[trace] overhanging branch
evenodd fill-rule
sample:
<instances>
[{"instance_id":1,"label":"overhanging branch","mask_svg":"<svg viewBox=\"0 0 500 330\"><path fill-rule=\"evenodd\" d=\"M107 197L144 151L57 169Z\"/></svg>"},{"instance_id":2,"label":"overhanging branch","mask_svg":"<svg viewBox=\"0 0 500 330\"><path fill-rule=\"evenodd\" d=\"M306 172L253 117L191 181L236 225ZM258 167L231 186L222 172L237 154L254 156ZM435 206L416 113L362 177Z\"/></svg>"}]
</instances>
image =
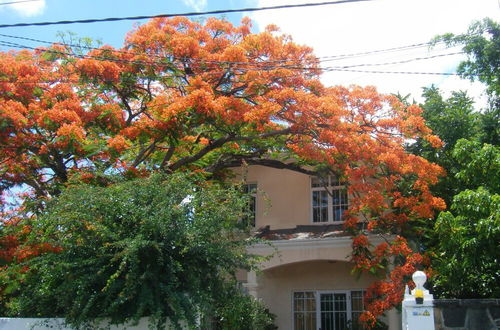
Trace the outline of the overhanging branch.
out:
<instances>
[{"instance_id":1,"label":"overhanging branch","mask_svg":"<svg viewBox=\"0 0 500 330\"><path fill-rule=\"evenodd\" d=\"M286 135L291 133L291 128L284 128L286 129L277 130L263 133L251 136L244 136L228 135L217 139L212 141L206 146L193 155L187 156L180 159L168 168L169 171L175 171L181 167L194 162L200 159L208 153L221 147L228 142L247 141L259 140L264 139L269 137L280 136Z\"/></svg>"},{"instance_id":2,"label":"overhanging branch","mask_svg":"<svg viewBox=\"0 0 500 330\"><path fill-rule=\"evenodd\" d=\"M273 159L261 158L257 158L252 155L232 155L227 157L226 160L217 163L212 165L205 168L205 171L212 173L228 168L242 166L243 164L254 165L258 165L272 168L281 169L285 169L290 170L308 175L314 176L318 175L318 171L307 169L302 166L295 163L289 163Z\"/></svg>"}]
</instances>

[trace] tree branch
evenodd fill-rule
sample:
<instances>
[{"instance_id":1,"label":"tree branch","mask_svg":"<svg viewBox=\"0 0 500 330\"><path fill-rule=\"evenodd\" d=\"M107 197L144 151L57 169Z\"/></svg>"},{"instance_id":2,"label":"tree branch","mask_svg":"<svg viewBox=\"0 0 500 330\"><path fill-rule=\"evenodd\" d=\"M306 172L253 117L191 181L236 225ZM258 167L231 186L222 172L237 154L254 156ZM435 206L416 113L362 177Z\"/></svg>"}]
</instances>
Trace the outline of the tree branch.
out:
<instances>
[{"instance_id":1,"label":"tree branch","mask_svg":"<svg viewBox=\"0 0 500 330\"><path fill-rule=\"evenodd\" d=\"M183 166L196 161L200 159L208 153L218 148L222 147L225 143L229 142L242 141L250 141L258 139L264 139L270 137L284 135L291 133L291 128L285 128L285 129L268 132L252 136L239 136L229 135L216 139L193 155L187 156L180 159L175 163L169 166L169 171L174 171L178 169Z\"/></svg>"},{"instance_id":2,"label":"tree branch","mask_svg":"<svg viewBox=\"0 0 500 330\"><path fill-rule=\"evenodd\" d=\"M132 165L134 167L138 166L138 165L146 159L155 149L156 145L156 141L155 141L145 148L141 150L135 159Z\"/></svg>"},{"instance_id":3,"label":"tree branch","mask_svg":"<svg viewBox=\"0 0 500 330\"><path fill-rule=\"evenodd\" d=\"M244 164L253 165L257 165L279 169L286 169L301 173L308 175L314 176L318 175L318 171L307 169L295 163L288 163L281 161L272 159L262 158L256 158L252 155L248 156L244 155L231 155L235 158L225 160L204 169L210 173L214 173L223 169L228 168L234 167L238 167Z\"/></svg>"},{"instance_id":4,"label":"tree branch","mask_svg":"<svg viewBox=\"0 0 500 330\"><path fill-rule=\"evenodd\" d=\"M168 163L172 156L173 156L175 149L174 145L172 145L168 148L167 152L164 157L160 166L160 169L163 170Z\"/></svg>"}]
</instances>

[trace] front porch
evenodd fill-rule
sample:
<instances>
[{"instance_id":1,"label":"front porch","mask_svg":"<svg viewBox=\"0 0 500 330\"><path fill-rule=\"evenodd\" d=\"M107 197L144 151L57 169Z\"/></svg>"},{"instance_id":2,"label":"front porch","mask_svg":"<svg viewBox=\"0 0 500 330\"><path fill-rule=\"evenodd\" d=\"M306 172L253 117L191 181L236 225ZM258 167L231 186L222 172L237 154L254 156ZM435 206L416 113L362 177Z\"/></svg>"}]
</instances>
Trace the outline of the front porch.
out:
<instances>
[{"instance_id":1,"label":"front porch","mask_svg":"<svg viewBox=\"0 0 500 330\"><path fill-rule=\"evenodd\" d=\"M351 273L353 266L349 261L349 254L351 250L351 240L348 236L327 238L293 239L272 241L272 245L261 244L252 248L251 252L262 255L274 255L262 264L260 272L248 272L245 285L250 294L263 301L272 313L276 315L276 324L279 329L310 330L340 330L349 329L363 308L362 295L364 289L377 279L369 275L363 275L359 278ZM391 311L383 321L390 326L391 330L400 329L400 318L396 311Z\"/></svg>"}]
</instances>

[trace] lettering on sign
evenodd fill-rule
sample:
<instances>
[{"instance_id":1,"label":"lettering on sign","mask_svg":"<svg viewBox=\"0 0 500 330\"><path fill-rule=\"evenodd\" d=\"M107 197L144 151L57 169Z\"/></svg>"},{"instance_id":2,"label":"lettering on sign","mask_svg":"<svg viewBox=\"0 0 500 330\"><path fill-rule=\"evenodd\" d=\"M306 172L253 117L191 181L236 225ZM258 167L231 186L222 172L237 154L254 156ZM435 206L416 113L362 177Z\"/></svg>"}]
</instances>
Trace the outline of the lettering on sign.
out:
<instances>
[{"instance_id":1,"label":"lettering on sign","mask_svg":"<svg viewBox=\"0 0 500 330\"><path fill-rule=\"evenodd\" d=\"M430 314L429 310L425 309L423 312L415 310L413 311L412 315L415 316L430 316Z\"/></svg>"}]
</instances>

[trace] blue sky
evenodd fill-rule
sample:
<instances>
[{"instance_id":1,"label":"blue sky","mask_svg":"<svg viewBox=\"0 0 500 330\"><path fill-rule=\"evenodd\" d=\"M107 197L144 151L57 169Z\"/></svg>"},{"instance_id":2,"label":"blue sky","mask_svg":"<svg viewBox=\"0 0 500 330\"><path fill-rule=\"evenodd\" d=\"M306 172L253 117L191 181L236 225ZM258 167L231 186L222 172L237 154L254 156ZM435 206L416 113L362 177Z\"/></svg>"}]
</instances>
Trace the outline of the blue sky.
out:
<instances>
[{"instance_id":1,"label":"blue sky","mask_svg":"<svg viewBox=\"0 0 500 330\"><path fill-rule=\"evenodd\" d=\"M301 44L312 46L317 56L331 56L356 53L426 42L436 35L448 32L459 33L464 32L472 21L487 17L500 18L500 2L496 0L372 0L374 1L316 7L231 14L225 17L237 25L244 14L250 16L254 22L254 32L260 31L268 24L275 24ZM179 13L213 10L317 2L325 0L98 0L40 0L13 5L0 5L0 22L4 24L12 23L50 21ZM453 90L466 90L480 102L485 103L484 88L480 83L472 83L455 76L365 73L334 70L324 74L322 80L327 85L375 85L382 93L393 93L410 94L418 100L423 86L436 85L448 94ZM359 57L325 63L324 66L351 67L368 70L415 72L454 72L459 61L464 59L464 55L447 55L461 50L457 48L453 49L421 47L404 51ZM117 47L122 45L125 34L138 22L125 21L119 22L12 28L0 28L0 33L52 41L57 41L57 31L72 31L83 37L89 37ZM15 42L34 47L44 45L32 42L15 40L0 36L0 40ZM385 65L379 63L396 62L410 60L406 63ZM8 47L0 46L0 51L7 51ZM0 3L17 0L0 0ZM415 61L414 58L430 58Z\"/></svg>"},{"instance_id":2,"label":"blue sky","mask_svg":"<svg viewBox=\"0 0 500 330\"><path fill-rule=\"evenodd\" d=\"M178 1L174 0L42 0L32 2L20 3L15 6L9 5L0 5L0 23L5 24L48 21L71 20L93 18L120 17L130 16L153 15L168 13L183 13L202 10L211 10L248 7L257 4L256 1L238 0L230 1L218 0L205 2L193 0ZM117 48L122 45L126 33L133 28L134 23L142 23L147 20L140 21L128 21L50 26L7 28L0 29L0 33L51 41L57 40L57 32L73 31L82 37L89 37L100 40ZM238 13L224 16L235 24L239 23L243 15ZM16 41L1 36L0 39L34 46L36 44ZM9 47L1 46L0 50L6 51ZM1 0L0 3L9 2L17 0ZM197 19L202 19L202 15Z\"/></svg>"}]
</instances>

